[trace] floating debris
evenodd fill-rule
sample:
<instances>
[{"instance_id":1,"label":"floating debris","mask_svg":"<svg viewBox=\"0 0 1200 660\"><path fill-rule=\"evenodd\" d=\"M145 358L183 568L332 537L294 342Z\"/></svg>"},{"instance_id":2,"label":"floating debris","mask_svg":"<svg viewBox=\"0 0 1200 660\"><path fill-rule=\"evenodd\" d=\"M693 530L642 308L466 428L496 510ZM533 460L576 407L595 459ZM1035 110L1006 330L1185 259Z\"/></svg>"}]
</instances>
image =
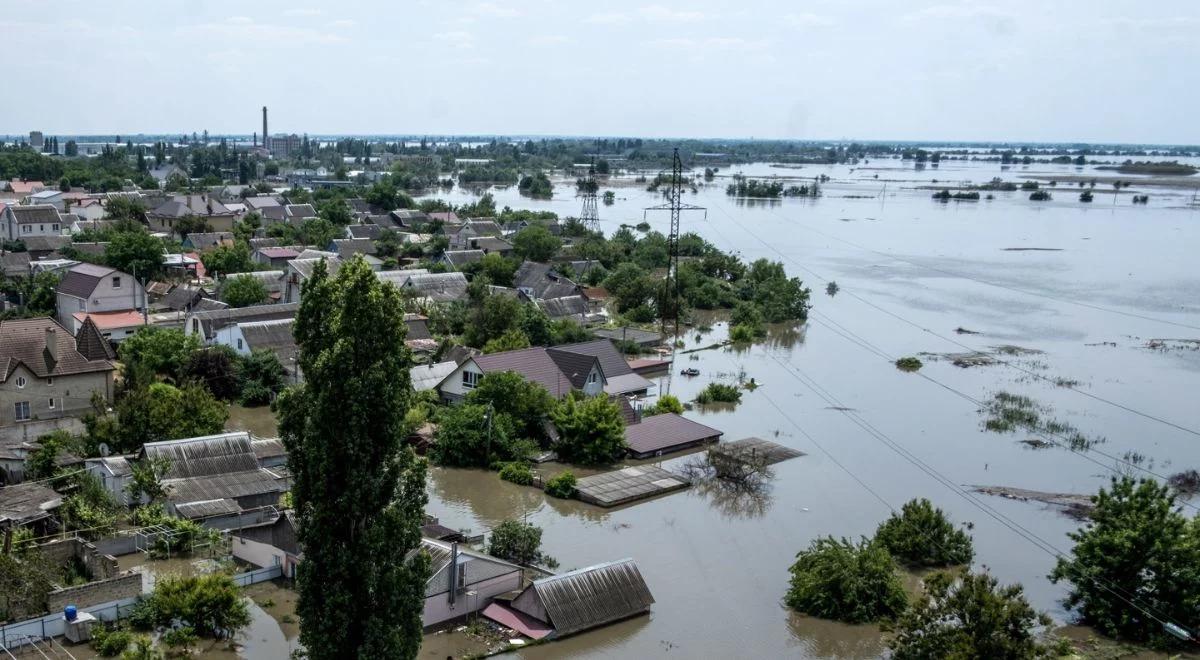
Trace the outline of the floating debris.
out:
<instances>
[{"instance_id":1,"label":"floating debris","mask_svg":"<svg viewBox=\"0 0 1200 660\"><path fill-rule=\"evenodd\" d=\"M995 486L972 486L973 490L979 493L1021 501L1035 501L1060 507L1066 515L1081 520L1088 518L1095 508L1090 495L1084 495L1044 492L1018 488Z\"/></svg>"},{"instance_id":2,"label":"floating debris","mask_svg":"<svg viewBox=\"0 0 1200 660\"><path fill-rule=\"evenodd\" d=\"M955 329L956 333L961 335L963 334L972 335L976 335L981 334L980 332L967 329L960 326Z\"/></svg>"}]
</instances>

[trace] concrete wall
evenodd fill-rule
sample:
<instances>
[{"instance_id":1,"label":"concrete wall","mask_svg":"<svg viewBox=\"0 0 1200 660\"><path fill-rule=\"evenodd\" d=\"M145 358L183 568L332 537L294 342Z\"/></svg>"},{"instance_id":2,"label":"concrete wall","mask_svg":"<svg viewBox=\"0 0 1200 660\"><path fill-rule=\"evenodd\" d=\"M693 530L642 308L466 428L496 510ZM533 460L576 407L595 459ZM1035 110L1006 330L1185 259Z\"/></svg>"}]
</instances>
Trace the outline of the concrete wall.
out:
<instances>
[{"instance_id":1,"label":"concrete wall","mask_svg":"<svg viewBox=\"0 0 1200 660\"><path fill-rule=\"evenodd\" d=\"M108 602L137 596L143 593L143 574L139 572L129 572L124 575L104 580L94 581L84 585L53 590L47 597L48 611L52 613L61 611L67 605L74 605L82 609Z\"/></svg>"},{"instance_id":2,"label":"concrete wall","mask_svg":"<svg viewBox=\"0 0 1200 660\"><path fill-rule=\"evenodd\" d=\"M422 618L424 627L428 628L437 626L451 620L465 616L487 606L493 597L519 589L521 585L521 571L515 569L513 573L468 585L459 593L453 606L449 602L449 593L444 593L425 598ZM478 591L478 596L466 596L467 591Z\"/></svg>"},{"instance_id":3,"label":"concrete wall","mask_svg":"<svg viewBox=\"0 0 1200 660\"><path fill-rule=\"evenodd\" d=\"M0 427L4 427L64 417L79 417L91 410L90 402L93 390L102 392L106 399L111 399L112 385L112 371L54 377L51 385L48 380L36 376L23 365L19 365L8 379L0 385ZM15 403L29 401L30 422L17 422ZM48 431L40 429L47 428L52 431L54 426L40 425L38 434L29 433L31 440ZM25 377L26 385L22 388L17 386L18 377Z\"/></svg>"},{"instance_id":4,"label":"concrete wall","mask_svg":"<svg viewBox=\"0 0 1200 660\"><path fill-rule=\"evenodd\" d=\"M52 566L65 566L73 559L79 559L91 574L93 580L107 579L118 575L118 563L115 558L102 552L93 544L77 538L71 538L51 541L37 546L38 551Z\"/></svg>"}]
</instances>

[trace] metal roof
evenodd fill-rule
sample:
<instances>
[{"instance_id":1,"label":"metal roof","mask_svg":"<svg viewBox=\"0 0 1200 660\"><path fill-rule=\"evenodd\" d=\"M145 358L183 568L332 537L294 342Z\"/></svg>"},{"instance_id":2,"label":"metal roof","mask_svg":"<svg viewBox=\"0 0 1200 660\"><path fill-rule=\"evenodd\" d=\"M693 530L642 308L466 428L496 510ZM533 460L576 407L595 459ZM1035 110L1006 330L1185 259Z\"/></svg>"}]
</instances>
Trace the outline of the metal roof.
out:
<instances>
[{"instance_id":1,"label":"metal roof","mask_svg":"<svg viewBox=\"0 0 1200 660\"><path fill-rule=\"evenodd\" d=\"M187 478L162 480L162 484L169 494L168 498L175 502L193 502L205 500L243 497L285 491L279 478L268 470L255 467L253 470Z\"/></svg>"},{"instance_id":2,"label":"metal roof","mask_svg":"<svg viewBox=\"0 0 1200 660\"><path fill-rule=\"evenodd\" d=\"M189 519L197 519L237 513L241 511L241 507L232 499L223 498L219 499L205 500L176 504L175 508L177 514L181 517Z\"/></svg>"},{"instance_id":3,"label":"metal roof","mask_svg":"<svg viewBox=\"0 0 1200 660\"><path fill-rule=\"evenodd\" d=\"M521 567L459 545L458 552L458 562L463 568L463 582L458 586L465 587L508 574L522 571ZM421 548L431 556L431 576L426 584L425 593L426 598L449 592L449 574L447 570L451 557L451 543L424 538L421 541Z\"/></svg>"},{"instance_id":4,"label":"metal roof","mask_svg":"<svg viewBox=\"0 0 1200 660\"><path fill-rule=\"evenodd\" d=\"M241 431L215 435L151 443L146 443L141 453L144 458L164 458L170 461L170 466L162 476L165 480L215 475L254 470L258 470L258 462L252 447L249 433Z\"/></svg>"},{"instance_id":5,"label":"metal roof","mask_svg":"<svg viewBox=\"0 0 1200 660\"><path fill-rule=\"evenodd\" d=\"M553 626L557 637L568 635L647 612L655 601L634 561L629 558L580 569L551 577L535 580L529 588L535 591Z\"/></svg>"},{"instance_id":6,"label":"metal roof","mask_svg":"<svg viewBox=\"0 0 1200 660\"><path fill-rule=\"evenodd\" d=\"M30 482L0 488L0 523L26 524L48 516L50 511L62 505L62 497L53 490L40 484Z\"/></svg>"},{"instance_id":7,"label":"metal roof","mask_svg":"<svg viewBox=\"0 0 1200 660\"><path fill-rule=\"evenodd\" d=\"M413 390L418 392L432 390L443 380L457 369L457 363L453 361L447 361L428 365L420 365L410 368L410 374Z\"/></svg>"}]
</instances>

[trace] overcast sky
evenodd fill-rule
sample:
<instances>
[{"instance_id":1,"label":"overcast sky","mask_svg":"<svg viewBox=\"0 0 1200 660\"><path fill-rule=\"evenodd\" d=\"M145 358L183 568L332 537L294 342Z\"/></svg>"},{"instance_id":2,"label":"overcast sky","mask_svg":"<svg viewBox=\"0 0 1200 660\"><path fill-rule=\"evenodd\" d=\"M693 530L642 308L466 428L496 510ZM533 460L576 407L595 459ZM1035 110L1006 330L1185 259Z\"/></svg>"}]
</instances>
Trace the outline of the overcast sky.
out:
<instances>
[{"instance_id":1,"label":"overcast sky","mask_svg":"<svg viewBox=\"0 0 1200 660\"><path fill-rule=\"evenodd\" d=\"M1197 106L1200 80L1200 0L1021 0L967 1L845 0L708 2L439 1L241 1L0 0L0 32L6 71L0 79L0 134L39 130L49 133L250 132L260 127L260 106L271 107L271 133L538 134L853 139L1097 141L1200 143Z\"/></svg>"}]
</instances>

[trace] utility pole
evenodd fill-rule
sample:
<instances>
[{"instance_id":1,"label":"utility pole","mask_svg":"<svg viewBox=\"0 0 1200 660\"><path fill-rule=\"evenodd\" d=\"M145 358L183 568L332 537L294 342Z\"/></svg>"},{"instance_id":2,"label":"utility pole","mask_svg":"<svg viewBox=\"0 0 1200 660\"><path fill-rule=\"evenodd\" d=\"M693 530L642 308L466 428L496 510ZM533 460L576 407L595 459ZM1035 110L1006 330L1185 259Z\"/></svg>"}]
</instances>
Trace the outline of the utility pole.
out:
<instances>
[{"instance_id":1,"label":"utility pole","mask_svg":"<svg viewBox=\"0 0 1200 660\"><path fill-rule=\"evenodd\" d=\"M586 229L593 232L599 230L599 219L597 201L598 184L594 176L595 171L594 160L593 156L591 167L589 169L588 176L583 179L583 204L580 219Z\"/></svg>"},{"instance_id":2,"label":"utility pole","mask_svg":"<svg viewBox=\"0 0 1200 660\"><path fill-rule=\"evenodd\" d=\"M490 448L492 432L492 419L494 415L494 409L493 405L490 401L488 404L488 410L486 416L487 431L486 452L486 461L489 467L491 463L490 458Z\"/></svg>"}]
</instances>

